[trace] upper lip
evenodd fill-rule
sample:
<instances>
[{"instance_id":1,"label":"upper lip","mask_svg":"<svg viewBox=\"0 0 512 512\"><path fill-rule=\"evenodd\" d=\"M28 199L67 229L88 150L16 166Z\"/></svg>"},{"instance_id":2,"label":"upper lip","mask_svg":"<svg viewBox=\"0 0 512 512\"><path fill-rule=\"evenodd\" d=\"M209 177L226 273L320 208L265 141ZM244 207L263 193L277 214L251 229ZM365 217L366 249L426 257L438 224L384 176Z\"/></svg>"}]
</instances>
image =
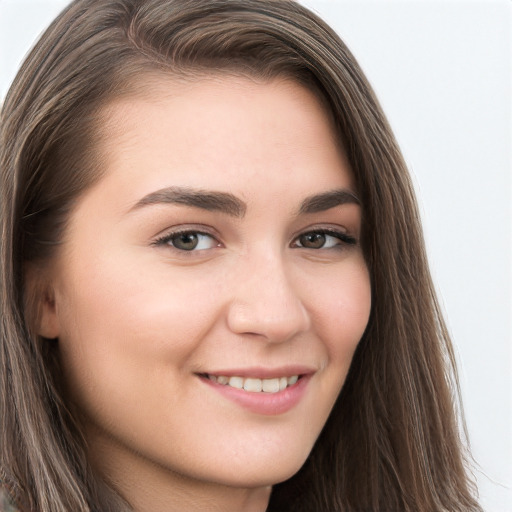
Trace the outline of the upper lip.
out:
<instances>
[{"instance_id":1,"label":"upper lip","mask_svg":"<svg viewBox=\"0 0 512 512\"><path fill-rule=\"evenodd\" d=\"M283 377L290 377L296 375L305 375L314 373L316 369L310 366L300 365L288 365L286 366L270 368L266 367L256 367L234 368L215 370L200 373L204 374L218 376L225 376L229 377L234 376L259 378L262 379L267 379Z\"/></svg>"}]
</instances>

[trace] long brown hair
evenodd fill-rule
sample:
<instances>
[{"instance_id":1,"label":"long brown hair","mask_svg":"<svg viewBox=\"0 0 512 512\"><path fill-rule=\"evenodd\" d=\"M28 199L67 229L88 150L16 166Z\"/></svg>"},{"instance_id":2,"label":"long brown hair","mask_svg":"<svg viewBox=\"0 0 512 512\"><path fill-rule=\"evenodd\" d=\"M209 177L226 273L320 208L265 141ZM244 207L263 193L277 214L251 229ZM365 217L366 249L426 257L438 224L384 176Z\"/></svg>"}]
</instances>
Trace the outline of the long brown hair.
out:
<instances>
[{"instance_id":1,"label":"long brown hair","mask_svg":"<svg viewBox=\"0 0 512 512\"><path fill-rule=\"evenodd\" d=\"M1 224L0 467L0 479L8 482L14 493L26 498L26 508L48 512L120 511L126 506L89 470L82 435L62 396L58 367L58 344L38 337L34 331L38 294L26 286L27 265L44 273L44 264L52 259L66 231L66 222L78 197L101 176L101 155L95 154L95 142L101 133L102 107L117 96L142 86L150 74L167 73L183 76L205 73L237 73L264 79L285 75L311 89L328 106L353 170L363 209L363 248L372 283L372 309L369 324L355 354L347 380L326 425L305 465L292 479L274 486L268 511L385 512L465 512L481 510L474 498L464 459L463 426L457 407L459 394L452 349L431 282L414 195L405 164L381 108L353 56L332 29L305 8L290 0L76 0L54 21L27 58L7 96L0 118Z\"/></svg>"}]
</instances>

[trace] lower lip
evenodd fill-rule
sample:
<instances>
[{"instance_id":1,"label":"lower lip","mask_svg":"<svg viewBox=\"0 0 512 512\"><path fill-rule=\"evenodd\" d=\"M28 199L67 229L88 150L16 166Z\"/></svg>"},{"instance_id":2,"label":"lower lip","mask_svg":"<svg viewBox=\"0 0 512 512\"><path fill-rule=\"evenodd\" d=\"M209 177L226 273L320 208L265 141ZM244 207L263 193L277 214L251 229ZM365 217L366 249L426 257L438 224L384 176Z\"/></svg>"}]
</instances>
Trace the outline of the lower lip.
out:
<instances>
[{"instance_id":1,"label":"lower lip","mask_svg":"<svg viewBox=\"0 0 512 512\"><path fill-rule=\"evenodd\" d=\"M304 375L294 384L281 391L275 393L259 392L251 392L229 386L216 383L204 377L200 377L203 382L226 398L248 410L254 413L268 416L284 414L298 404L304 394L311 375Z\"/></svg>"}]
</instances>

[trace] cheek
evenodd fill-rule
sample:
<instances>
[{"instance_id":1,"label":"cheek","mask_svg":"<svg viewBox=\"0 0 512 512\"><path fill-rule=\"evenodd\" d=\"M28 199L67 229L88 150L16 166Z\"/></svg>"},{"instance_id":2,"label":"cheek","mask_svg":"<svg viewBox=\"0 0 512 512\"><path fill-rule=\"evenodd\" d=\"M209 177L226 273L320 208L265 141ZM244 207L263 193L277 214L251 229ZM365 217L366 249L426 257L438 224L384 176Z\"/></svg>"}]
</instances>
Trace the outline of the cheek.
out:
<instances>
[{"instance_id":1,"label":"cheek","mask_svg":"<svg viewBox=\"0 0 512 512\"><path fill-rule=\"evenodd\" d=\"M199 322L189 322L185 318L195 316L192 304L200 304L203 310L214 304L211 299L213 287L192 275L187 279L179 269L175 269L161 262L157 264L149 258L137 258L136 254L132 256L106 251L105 258L81 258L81 262L86 261L85 265L71 267L64 281L60 313L62 317L72 317L85 330L93 329L112 333L129 330L138 335L159 333L163 336L169 336L175 329L164 329L161 333L157 328L158 324L172 325L186 331L193 330Z\"/></svg>"},{"instance_id":2,"label":"cheek","mask_svg":"<svg viewBox=\"0 0 512 512\"><path fill-rule=\"evenodd\" d=\"M206 294L204 279L180 279L171 271L148 271L151 265L132 265L129 259L120 254L117 258L96 259L82 259L88 263L78 268L73 268L58 300L61 329L60 348L68 380L77 388L83 387L84 382L89 386L111 386L113 392L118 385L147 378L148 369L159 363L168 362L179 368L184 366L217 318L218 301L215 296L213 283L206 283L210 292Z\"/></svg>"},{"instance_id":3,"label":"cheek","mask_svg":"<svg viewBox=\"0 0 512 512\"><path fill-rule=\"evenodd\" d=\"M326 358L319 395L324 397L326 407L319 416L322 420L321 429L325 422L344 384L351 365L354 354L367 326L371 309L371 289L369 276L366 265L361 262L330 280L329 285L324 293L318 294L314 314L318 336L322 340Z\"/></svg>"},{"instance_id":4,"label":"cheek","mask_svg":"<svg viewBox=\"0 0 512 512\"><path fill-rule=\"evenodd\" d=\"M326 345L332 359L346 362L349 354L351 357L365 330L368 322L371 308L371 290L369 274L366 266L362 258L338 274L332 273L329 279L324 280L324 286L311 293L311 301L312 315L315 319L317 327Z\"/></svg>"}]
</instances>

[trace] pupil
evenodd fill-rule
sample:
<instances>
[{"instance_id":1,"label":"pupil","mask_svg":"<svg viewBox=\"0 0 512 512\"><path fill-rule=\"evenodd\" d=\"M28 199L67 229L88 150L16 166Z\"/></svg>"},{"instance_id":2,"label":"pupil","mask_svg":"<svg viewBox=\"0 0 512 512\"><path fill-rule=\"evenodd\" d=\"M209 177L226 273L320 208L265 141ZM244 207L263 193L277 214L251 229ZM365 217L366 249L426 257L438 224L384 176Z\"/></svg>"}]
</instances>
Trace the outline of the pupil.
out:
<instances>
[{"instance_id":1,"label":"pupil","mask_svg":"<svg viewBox=\"0 0 512 512\"><path fill-rule=\"evenodd\" d=\"M302 235L300 240L303 247L312 248L322 248L325 243L325 234L319 233L307 233L309 234Z\"/></svg>"},{"instance_id":2,"label":"pupil","mask_svg":"<svg viewBox=\"0 0 512 512\"><path fill-rule=\"evenodd\" d=\"M198 244L198 238L197 234L191 233L186 233L178 236L174 242L174 246L179 249L188 250L193 250Z\"/></svg>"}]
</instances>

